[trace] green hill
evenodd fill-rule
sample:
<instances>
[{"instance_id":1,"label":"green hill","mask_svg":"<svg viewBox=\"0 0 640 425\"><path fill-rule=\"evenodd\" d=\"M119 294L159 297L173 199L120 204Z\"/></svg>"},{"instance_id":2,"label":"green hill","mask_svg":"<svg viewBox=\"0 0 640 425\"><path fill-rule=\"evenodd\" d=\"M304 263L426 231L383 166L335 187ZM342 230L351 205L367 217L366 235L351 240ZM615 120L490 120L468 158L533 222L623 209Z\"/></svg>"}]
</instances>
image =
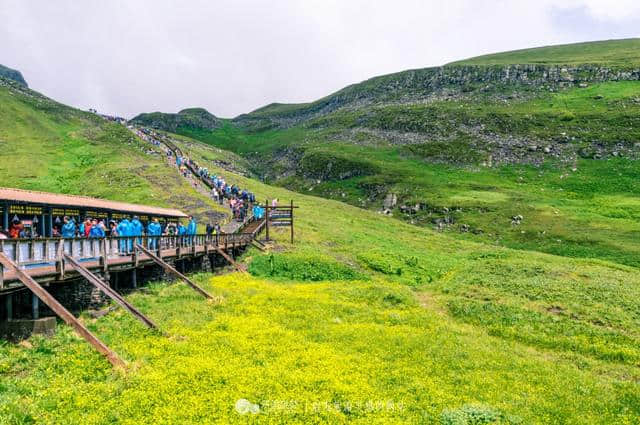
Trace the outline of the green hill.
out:
<instances>
[{"instance_id":1,"label":"green hill","mask_svg":"<svg viewBox=\"0 0 640 425\"><path fill-rule=\"evenodd\" d=\"M152 113L144 113L137 116L131 120L134 124L146 126L166 131L174 132L181 131L193 128L205 130L213 130L221 127L221 120L202 108L190 108L180 111L176 114L156 112Z\"/></svg>"},{"instance_id":2,"label":"green hill","mask_svg":"<svg viewBox=\"0 0 640 425\"><path fill-rule=\"evenodd\" d=\"M19 71L6 67L0 64L0 77L13 80L22 85L26 87L28 86L27 82Z\"/></svg>"},{"instance_id":3,"label":"green hill","mask_svg":"<svg viewBox=\"0 0 640 425\"><path fill-rule=\"evenodd\" d=\"M0 179L2 186L99 197L107 199L160 206L175 207L192 212L204 219L214 203L196 192L172 170L166 166L161 152L145 145L123 126L106 121L96 115L74 109L58 103L11 80L0 78L0 164Z\"/></svg>"},{"instance_id":4,"label":"green hill","mask_svg":"<svg viewBox=\"0 0 640 425\"><path fill-rule=\"evenodd\" d=\"M599 41L518 50L514 51L485 55L451 63L448 65L499 65L522 64L565 65L595 64L630 69L640 67L640 37L632 39Z\"/></svg>"},{"instance_id":5,"label":"green hill","mask_svg":"<svg viewBox=\"0 0 640 425\"><path fill-rule=\"evenodd\" d=\"M635 63L637 39L531 49L531 53L503 54L507 57L542 58L549 52L549 64L460 65L406 71L378 77L345 88L315 102L300 105L272 104L223 123L223 127L213 130L192 127L178 129L180 133L241 155L249 161L255 173L274 184L392 214L414 224L442 230L463 238L523 249L533 249L572 257L605 258L626 264L639 265L640 244L636 237L640 212L632 197L639 195L635 180L639 177L640 128L640 68L623 70L609 66L615 58L624 58L629 51L629 64ZM566 68L550 64L571 57L576 61ZM512 226L512 216L525 215L523 222ZM383 201L396 199L395 206Z\"/></svg>"},{"instance_id":6,"label":"green hill","mask_svg":"<svg viewBox=\"0 0 640 425\"><path fill-rule=\"evenodd\" d=\"M264 198L296 199L296 245L288 244L288 229L271 229L278 246L267 254L253 249L241 259L249 264L250 276L238 273L223 276L197 275L192 277L217 298L206 303L183 284L157 283L128 298L146 314L150 315L168 335L150 332L129 315L119 309L98 320L83 318L90 328L131 364L126 373L114 373L102 357L63 325L54 339L33 339L25 346L0 344L0 417L9 423L212 423L247 423L242 407L248 403L260 409L249 421L319 423L477 423L478 416L486 423L632 423L638 415L640 343L638 310L640 271L601 260L578 260L463 241L343 203L288 191L231 173L212 164L210 168ZM178 146L197 162L209 165L217 150L182 138Z\"/></svg>"},{"instance_id":7,"label":"green hill","mask_svg":"<svg viewBox=\"0 0 640 425\"><path fill-rule=\"evenodd\" d=\"M0 424L45 423L344 423L527 424L531 423L632 424L640 417L640 270L638 163L634 158L638 87L636 81L572 81L505 77L506 68L452 67L452 71L420 70L373 79L312 104L300 106L273 105L248 116L221 122L221 127L177 126L175 141L186 155L263 199L295 200L296 244L290 245L288 229L271 228L276 244L265 253L253 248L237 259L248 265L249 273L191 276L216 298L207 303L183 284L159 282L129 296L133 304L156 321L164 333L152 333L121 309L100 318L81 317L90 329L129 363L126 371L116 371L64 324L53 338L32 338L21 346L0 342ZM214 208L168 167L153 145L135 137L126 128L53 101L10 80L0 79L0 176L3 185L101 197L206 212ZM237 174L224 163L233 160L254 168L267 182ZM394 195L398 202L384 214L377 210Z\"/></svg>"}]
</instances>

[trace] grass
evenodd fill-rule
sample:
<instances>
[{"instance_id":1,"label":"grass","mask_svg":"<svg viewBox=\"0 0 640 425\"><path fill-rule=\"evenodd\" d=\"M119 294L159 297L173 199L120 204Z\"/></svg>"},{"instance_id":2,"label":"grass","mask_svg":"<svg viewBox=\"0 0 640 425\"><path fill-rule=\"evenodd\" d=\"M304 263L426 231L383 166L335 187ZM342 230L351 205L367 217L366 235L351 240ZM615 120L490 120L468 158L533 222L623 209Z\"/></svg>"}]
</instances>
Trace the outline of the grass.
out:
<instances>
[{"instance_id":1,"label":"grass","mask_svg":"<svg viewBox=\"0 0 640 425\"><path fill-rule=\"evenodd\" d=\"M14 85L0 86L0 160L3 165L0 169L1 186L44 191L92 196L106 199L190 210L197 216L202 216L212 208L213 203L193 190L174 170L166 166L161 152L149 153L150 145L144 143L122 126L107 122L96 116L61 105L34 92Z\"/></svg>"},{"instance_id":2,"label":"grass","mask_svg":"<svg viewBox=\"0 0 640 425\"><path fill-rule=\"evenodd\" d=\"M417 214L403 215L396 210L395 214L417 225L435 227L434 222L450 215L455 223L444 230L458 237L519 249L540 251L569 257L605 259L638 267L640 247L637 241L639 209L632 199L639 194L635 183L640 173L636 160L612 157L602 160L592 160L594 146L632 146L640 137L640 82L609 82L508 102L489 100L436 101L425 105L374 106L356 110L341 110L305 125L283 130L245 132L228 123L217 131L188 131L191 136L219 148L231 150L249 161L251 169L271 182L297 191L343 201L369 209L379 209L386 193L397 193L400 204L424 206ZM539 147L572 144L579 153L577 159L566 162L551 160L540 166L518 165L487 166L490 151L477 135L463 133L456 135L462 129L481 126L489 136L530 138ZM366 134L362 139L346 139L344 133L364 125L373 130L417 132L426 142L398 146ZM522 215L526 218L519 226L511 226L511 216ZM461 233L459 227L464 224L473 232Z\"/></svg>"},{"instance_id":3,"label":"grass","mask_svg":"<svg viewBox=\"0 0 640 425\"><path fill-rule=\"evenodd\" d=\"M611 40L542 47L490 54L455 62L448 65L499 65L522 64L563 65L595 64L619 68L628 68L637 67L640 63L640 39L634 37L633 39Z\"/></svg>"},{"instance_id":4,"label":"grass","mask_svg":"<svg viewBox=\"0 0 640 425\"><path fill-rule=\"evenodd\" d=\"M121 310L98 320L84 319L95 332L131 364L124 375L111 370L106 362L63 325L52 340L32 339L33 348L5 344L0 347L0 423L244 423L248 421L316 423L441 423L487 417L510 423L634 423L639 414L638 365L640 339L637 313L640 275L636 269L598 260L575 260L527 251L517 251L456 239L339 202L294 193L237 175L229 178L261 197L294 198L301 208L296 212L296 244L289 247L287 230L273 230L281 248L271 266L268 256L251 250L245 259L255 276L234 274L218 277L201 274L194 278L219 298L208 304L182 284L154 284L149 293L135 293L128 298L169 333L169 338L149 333ZM239 414L235 407L241 398L240 409L259 409L257 416Z\"/></svg>"},{"instance_id":5,"label":"grass","mask_svg":"<svg viewBox=\"0 0 640 425\"><path fill-rule=\"evenodd\" d=\"M401 108L396 105L376 105L366 110L343 111L287 130L242 131L227 122L213 133L184 127L178 144L191 157L262 199L296 200L296 244L290 246L288 229L272 229L278 245L268 254L251 249L242 257L252 274L194 275L194 279L217 298L208 303L183 284L156 283L127 297L168 334L153 334L119 309L100 319L81 318L93 331L128 362L126 371L116 371L64 324L52 339L33 338L25 345L0 344L0 424L355 423L527 424L532 423L635 424L640 416L640 273L638 269L638 165L628 158L579 159L575 163L486 167L468 159L456 165L440 161L464 153L476 139L455 132L435 151L423 146L414 150L365 133L354 140L345 137L350 131L411 128L417 134L435 134L479 122L492 131L546 137L569 129L579 143L607 136L602 143L635 140L638 86L633 83L610 83L591 87L509 100L510 104L480 96L474 106L467 99ZM18 187L93 195L125 201L208 209L208 205L155 156L143 153L148 147L121 128L14 87L0 89L0 140L3 144L3 182ZM302 171L277 180L278 187L219 168L219 160L235 163L241 171L250 165L262 177L266 168ZM407 205L419 204L417 213L390 217L372 211L390 191ZM432 221L448 215L455 220L445 233L433 232ZM512 215L523 214L522 224L511 224ZM433 127L433 117L445 124Z\"/></svg>"}]
</instances>

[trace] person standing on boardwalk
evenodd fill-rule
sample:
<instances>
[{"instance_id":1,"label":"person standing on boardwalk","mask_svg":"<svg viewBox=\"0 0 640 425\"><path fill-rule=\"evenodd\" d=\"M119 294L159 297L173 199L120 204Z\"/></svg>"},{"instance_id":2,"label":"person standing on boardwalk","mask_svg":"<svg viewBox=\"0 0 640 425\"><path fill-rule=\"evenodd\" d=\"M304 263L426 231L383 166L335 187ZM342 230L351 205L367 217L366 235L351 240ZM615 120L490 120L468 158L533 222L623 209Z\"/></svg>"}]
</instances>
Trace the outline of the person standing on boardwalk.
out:
<instances>
[{"instance_id":1,"label":"person standing on boardwalk","mask_svg":"<svg viewBox=\"0 0 640 425\"><path fill-rule=\"evenodd\" d=\"M101 226L100 227L96 219L93 219L91 225L88 237L93 238L103 238L105 237L105 233Z\"/></svg>"},{"instance_id":2,"label":"person standing on boardwalk","mask_svg":"<svg viewBox=\"0 0 640 425\"><path fill-rule=\"evenodd\" d=\"M158 246L158 238L162 233L162 228L157 218L154 218L147 228L147 235L150 236L149 241L149 249L156 250Z\"/></svg>"},{"instance_id":3,"label":"person standing on boardwalk","mask_svg":"<svg viewBox=\"0 0 640 425\"><path fill-rule=\"evenodd\" d=\"M189 216L189 222L187 227L188 243L190 244L192 243L197 231L197 224L195 219L193 216Z\"/></svg>"},{"instance_id":4,"label":"person standing on boardwalk","mask_svg":"<svg viewBox=\"0 0 640 425\"><path fill-rule=\"evenodd\" d=\"M140 221L138 216L134 216L131 222L132 231L130 236L132 236L136 237L136 243L140 244L141 242L141 237L143 233L144 227Z\"/></svg>"},{"instance_id":5,"label":"person standing on boardwalk","mask_svg":"<svg viewBox=\"0 0 640 425\"><path fill-rule=\"evenodd\" d=\"M66 215L63 219L64 224L62 228L61 233L63 238L74 238L76 235L76 225L74 219L67 216Z\"/></svg>"},{"instance_id":6,"label":"person standing on boardwalk","mask_svg":"<svg viewBox=\"0 0 640 425\"><path fill-rule=\"evenodd\" d=\"M120 237L126 237L130 236L130 224L129 219L125 218L120 221L117 227L117 232ZM127 239L123 239L119 241L119 248L121 254L125 254L130 251L129 244Z\"/></svg>"}]
</instances>

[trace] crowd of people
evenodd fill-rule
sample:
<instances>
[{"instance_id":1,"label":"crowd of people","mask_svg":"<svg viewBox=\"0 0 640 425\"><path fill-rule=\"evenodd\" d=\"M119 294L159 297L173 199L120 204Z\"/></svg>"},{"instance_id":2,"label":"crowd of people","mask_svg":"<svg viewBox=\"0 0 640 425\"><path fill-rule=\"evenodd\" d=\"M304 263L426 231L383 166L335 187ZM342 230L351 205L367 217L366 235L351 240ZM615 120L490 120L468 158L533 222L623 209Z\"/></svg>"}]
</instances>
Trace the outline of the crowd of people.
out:
<instances>
[{"instance_id":1,"label":"crowd of people","mask_svg":"<svg viewBox=\"0 0 640 425\"><path fill-rule=\"evenodd\" d=\"M264 208L255 205L256 201L255 195L250 191L240 188L234 184L230 184L221 176L210 174L208 168L200 166L189 158L181 155L180 151L174 151L174 148L165 143L166 147L166 154L169 162L175 161L175 165L178 169L181 175L186 178L194 177L192 183L197 189L200 181L205 183L204 187L208 187L212 199L221 205L227 204L231 211L233 218L238 221L244 221L249 215L250 210L255 217L260 218L264 216ZM130 128L140 137L156 146L160 146L161 142L158 135L153 131L145 128L139 129Z\"/></svg>"},{"instance_id":2,"label":"crowd of people","mask_svg":"<svg viewBox=\"0 0 640 425\"><path fill-rule=\"evenodd\" d=\"M160 223L158 219L154 218L145 226L140 220L138 216L133 216L131 220L125 218L119 221L111 220L108 227L103 219L86 217L79 225L73 217L65 216L61 221L58 217L52 229L52 236L68 239L77 238L99 238L120 236L125 237L132 237L172 235L185 236L189 240L197 233L197 223L194 217L189 216L189 223L185 226L182 222L172 223ZM39 236L32 227L26 227L16 215L12 221L7 232L0 230L0 239L35 238ZM157 238L149 238L149 245L152 249L157 247ZM219 227L212 227L210 235L216 234L220 231Z\"/></svg>"},{"instance_id":3,"label":"crowd of people","mask_svg":"<svg viewBox=\"0 0 640 425\"><path fill-rule=\"evenodd\" d=\"M213 200L223 206L226 202L230 209L234 219L238 221L243 221L247 218L250 208L253 215L260 219L264 214L264 209L255 204L256 200L255 196L252 192L245 189L240 189L236 184L230 184L221 176L210 174L208 168L198 166L195 162L188 158L176 155L175 161L177 166L184 177L188 177L192 170L196 173L198 178L205 182L210 189L210 195ZM167 155L172 156L172 151L168 150Z\"/></svg>"}]
</instances>

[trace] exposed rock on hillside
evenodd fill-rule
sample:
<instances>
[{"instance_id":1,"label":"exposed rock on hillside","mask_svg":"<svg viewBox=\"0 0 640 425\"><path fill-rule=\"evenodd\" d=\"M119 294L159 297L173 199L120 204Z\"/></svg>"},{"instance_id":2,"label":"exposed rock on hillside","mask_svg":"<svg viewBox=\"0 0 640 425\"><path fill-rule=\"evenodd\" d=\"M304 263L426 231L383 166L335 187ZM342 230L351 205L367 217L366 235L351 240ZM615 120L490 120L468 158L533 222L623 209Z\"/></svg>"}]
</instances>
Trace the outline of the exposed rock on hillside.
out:
<instances>
[{"instance_id":1,"label":"exposed rock on hillside","mask_svg":"<svg viewBox=\"0 0 640 425\"><path fill-rule=\"evenodd\" d=\"M21 72L4 66L0 64L0 77L9 79L13 80L26 87L29 87L26 81L22 75Z\"/></svg>"},{"instance_id":2,"label":"exposed rock on hillside","mask_svg":"<svg viewBox=\"0 0 640 425\"><path fill-rule=\"evenodd\" d=\"M640 81L640 69L615 69L593 65L585 65L568 67L535 65L512 65L510 66L448 66L413 70L377 77L347 87L331 95L312 103L294 105L272 104L234 119L234 123L241 127L252 130L263 130L269 128L287 128L324 115L347 106L354 108L375 104L396 104L425 102L430 100L472 97L476 91L504 93L517 89L522 92L519 96L533 95L537 91L542 90L547 91L593 83L609 81ZM506 96L516 96L509 92Z\"/></svg>"},{"instance_id":3,"label":"exposed rock on hillside","mask_svg":"<svg viewBox=\"0 0 640 425\"><path fill-rule=\"evenodd\" d=\"M152 113L143 113L135 117L132 122L138 125L150 127L171 132L176 132L178 128L182 128L200 130L213 130L222 127L222 121L206 110L202 108L189 108L181 111L176 114L156 112Z\"/></svg>"}]
</instances>

